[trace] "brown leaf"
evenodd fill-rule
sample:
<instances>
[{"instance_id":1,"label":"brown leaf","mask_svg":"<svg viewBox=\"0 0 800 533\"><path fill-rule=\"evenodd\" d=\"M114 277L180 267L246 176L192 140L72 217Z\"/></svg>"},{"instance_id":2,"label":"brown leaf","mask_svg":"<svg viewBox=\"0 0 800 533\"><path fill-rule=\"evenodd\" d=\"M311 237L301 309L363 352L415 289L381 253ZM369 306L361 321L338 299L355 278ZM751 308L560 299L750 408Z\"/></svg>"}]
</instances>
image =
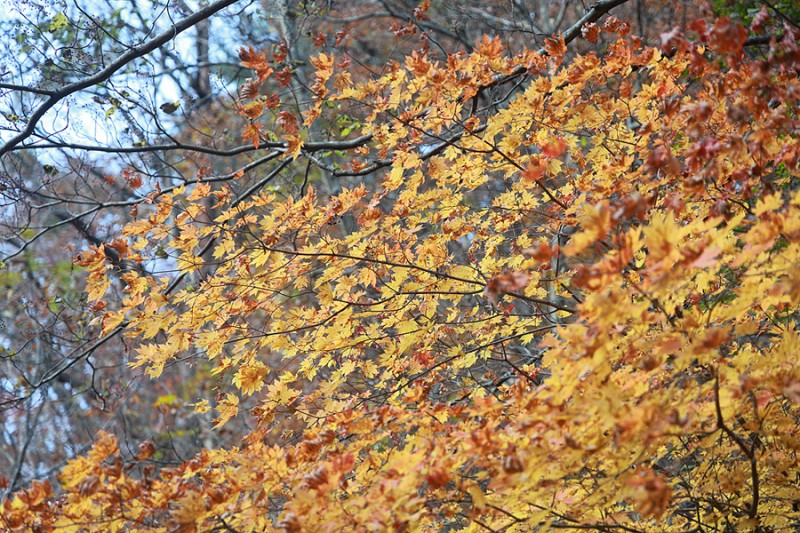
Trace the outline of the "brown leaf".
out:
<instances>
[{"instance_id":1,"label":"brown leaf","mask_svg":"<svg viewBox=\"0 0 800 533\"><path fill-rule=\"evenodd\" d=\"M650 469L641 469L634 477L629 480L629 485L634 488L635 500L635 506L638 512L647 517L660 518L663 514L669 504L672 494L671 489L662 476L657 474Z\"/></svg>"},{"instance_id":2,"label":"brown leaf","mask_svg":"<svg viewBox=\"0 0 800 533\"><path fill-rule=\"evenodd\" d=\"M498 302L500 295L516 292L525 288L530 280L530 276L526 273L521 271L516 271L512 272L505 272L490 279L486 287L486 293L491 302Z\"/></svg>"},{"instance_id":3,"label":"brown leaf","mask_svg":"<svg viewBox=\"0 0 800 533\"><path fill-rule=\"evenodd\" d=\"M502 466L504 471L511 474L523 472L524 468L520 459L516 454L511 454L505 456L502 461Z\"/></svg>"},{"instance_id":4,"label":"brown leaf","mask_svg":"<svg viewBox=\"0 0 800 533\"><path fill-rule=\"evenodd\" d=\"M140 443L138 447L138 454L136 455L136 459L142 461L147 459L151 457L155 453L156 449L155 444L151 441L145 441Z\"/></svg>"},{"instance_id":5,"label":"brown leaf","mask_svg":"<svg viewBox=\"0 0 800 533\"><path fill-rule=\"evenodd\" d=\"M96 492L100 484L100 478L96 475L90 475L83 479L78 485L78 491L80 495L84 498L90 496Z\"/></svg>"},{"instance_id":6,"label":"brown leaf","mask_svg":"<svg viewBox=\"0 0 800 533\"><path fill-rule=\"evenodd\" d=\"M443 487L451 480L450 474L441 466L436 466L431 469L429 473L425 475L425 479L431 488L436 489Z\"/></svg>"}]
</instances>

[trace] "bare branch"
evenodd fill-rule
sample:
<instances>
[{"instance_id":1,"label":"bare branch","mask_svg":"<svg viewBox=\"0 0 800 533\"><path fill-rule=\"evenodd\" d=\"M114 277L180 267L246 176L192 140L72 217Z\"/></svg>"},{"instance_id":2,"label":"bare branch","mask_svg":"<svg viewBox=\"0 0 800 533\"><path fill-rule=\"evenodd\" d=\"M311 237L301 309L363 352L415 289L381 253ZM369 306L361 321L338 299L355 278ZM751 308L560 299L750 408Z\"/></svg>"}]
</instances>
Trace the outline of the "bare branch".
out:
<instances>
[{"instance_id":1,"label":"bare branch","mask_svg":"<svg viewBox=\"0 0 800 533\"><path fill-rule=\"evenodd\" d=\"M5 89L14 91L27 92L37 94L45 95L49 96L54 94L54 91L42 89L23 86L15 84L4 83L0 83L0 89Z\"/></svg>"},{"instance_id":2,"label":"bare branch","mask_svg":"<svg viewBox=\"0 0 800 533\"><path fill-rule=\"evenodd\" d=\"M177 23L167 30L154 38L132 48L95 74L68 85L50 94L48 99L36 109L28 119L25 129L5 143L0 149L0 157L8 153L16 146L32 135L39 122L46 113L66 97L107 80L114 74L132 61L157 49L171 40L181 33L225 8L240 0L218 0Z\"/></svg>"}]
</instances>

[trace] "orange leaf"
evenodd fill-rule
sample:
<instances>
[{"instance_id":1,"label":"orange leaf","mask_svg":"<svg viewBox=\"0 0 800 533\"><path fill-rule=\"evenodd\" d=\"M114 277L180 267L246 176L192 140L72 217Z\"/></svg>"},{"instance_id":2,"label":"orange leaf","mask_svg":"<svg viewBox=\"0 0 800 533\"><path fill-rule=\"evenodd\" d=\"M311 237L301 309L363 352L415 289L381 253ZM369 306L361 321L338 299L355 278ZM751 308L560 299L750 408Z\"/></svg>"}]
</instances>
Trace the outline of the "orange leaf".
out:
<instances>
[{"instance_id":1,"label":"orange leaf","mask_svg":"<svg viewBox=\"0 0 800 533\"><path fill-rule=\"evenodd\" d=\"M560 64L566 52L566 44L563 35L559 34L556 38L549 38L545 39L545 53L553 59L556 64Z\"/></svg>"}]
</instances>

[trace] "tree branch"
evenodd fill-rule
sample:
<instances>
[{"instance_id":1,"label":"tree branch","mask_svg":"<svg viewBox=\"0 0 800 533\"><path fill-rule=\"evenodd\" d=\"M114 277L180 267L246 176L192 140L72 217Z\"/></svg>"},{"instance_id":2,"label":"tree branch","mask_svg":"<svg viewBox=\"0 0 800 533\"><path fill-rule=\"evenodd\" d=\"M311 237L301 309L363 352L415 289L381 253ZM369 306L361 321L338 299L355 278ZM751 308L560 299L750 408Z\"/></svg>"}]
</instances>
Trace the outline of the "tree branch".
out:
<instances>
[{"instance_id":1,"label":"tree branch","mask_svg":"<svg viewBox=\"0 0 800 533\"><path fill-rule=\"evenodd\" d=\"M612 9L621 5L630 0L601 0L593 5L586 14L577 21L564 32L562 34L565 44L569 44L579 36L584 25L598 20ZM473 99L477 99L485 91L491 88L508 82L526 73L527 69L524 67L518 67L510 73L499 77L490 83L480 88ZM546 48L541 48L536 52L542 55L547 55Z\"/></svg>"},{"instance_id":2,"label":"tree branch","mask_svg":"<svg viewBox=\"0 0 800 533\"><path fill-rule=\"evenodd\" d=\"M23 92L28 92L36 94L45 95L49 96L54 94L53 90L48 90L42 89L23 86L15 84L5 83L0 83L0 89L4 89Z\"/></svg>"},{"instance_id":3,"label":"tree branch","mask_svg":"<svg viewBox=\"0 0 800 533\"><path fill-rule=\"evenodd\" d=\"M287 144L282 142L260 142L257 147L250 144L227 149L221 149L205 146L180 143L119 147L55 142L51 141L45 144L30 144L18 145L8 151L15 151L30 149L66 149L118 154L127 153L143 153L184 150L218 156L232 156L264 149L286 149ZM356 148L365 144L372 139L372 135L364 135L356 138L337 141L311 141L304 144L302 148L304 152L313 152L331 150L344 150Z\"/></svg>"},{"instance_id":4,"label":"tree branch","mask_svg":"<svg viewBox=\"0 0 800 533\"><path fill-rule=\"evenodd\" d=\"M21 244L17 250L1 258L4 262L17 256L43 235L59 227L70 224L87 216L108 208L128 207L147 201L148 197L139 197L131 199L108 202L100 202L81 212L60 220L41 229L35 234ZM197 178L184 180L181 184L163 189L155 196L149 198L153 199L166 193L172 192L179 187L201 182L206 183L230 181L238 177L242 173L258 167L282 154L282 151L275 151L244 166L238 170L222 176L215 176L202 179Z\"/></svg>"},{"instance_id":5,"label":"tree branch","mask_svg":"<svg viewBox=\"0 0 800 533\"><path fill-rule=\"evenodd\" d=\"M8 153L16 146L32 135L39 122L46 113L66 97L107 80L114 74L132 61L157 49L171 40L179 34L240 0L219 0L180 21L167 30L152 39L130 49L97 73L52 92L44 103L40 105L28 119L26 127L18 134L5 143L0 149L0 157Z\"/></svg>"},{"instance_id":6,"label":"tree branch","mask_svg":"<svg viewBox=\"0 0 800 533\"><path fill-rule=\"evenodd\" d=\"M715 406L717 427L725 433L736 445L748 459L750 463L752 488L753 492L751 504L748 513L748 517L752 519L757 519L759 500L759 476L755 451L755 443L750 447L743 441L741 437L734 432L725 424L721 409L719 389L719 371L717 370L715 374L714 389L714 402Z\"/></svg>"}]
</instances>

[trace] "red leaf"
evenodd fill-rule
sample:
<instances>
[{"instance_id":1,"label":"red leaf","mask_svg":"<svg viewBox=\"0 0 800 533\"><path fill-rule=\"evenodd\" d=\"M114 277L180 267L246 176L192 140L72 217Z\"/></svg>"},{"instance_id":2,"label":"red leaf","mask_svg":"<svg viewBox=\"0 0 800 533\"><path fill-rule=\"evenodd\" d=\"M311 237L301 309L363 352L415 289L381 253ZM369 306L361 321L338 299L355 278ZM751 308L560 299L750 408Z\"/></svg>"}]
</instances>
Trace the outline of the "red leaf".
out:
<instances>
[{"instance_id":1,"label":"red leaf","mask_svg":"<svg viewBox=\"0 0 800 533\"><path fill-rule=\"evenodd\" d=\"M512 272L505 272L490 279L486 287L486 294L491 301L496 303L501 295L515 292L524 289L528 284L530 280L530 276L526 272L518 271Z\"/></svg>"},{"instance_id":2,"label":"red leaf","mask_svg":"<svg viewBox=\"0 0 800 533\"><path fill-rule=\"evenodd\" d=\"M440 488L446 485L451 479L449 473L443 468L438 466L431 469L429 473L425 475L425 481L429 484L431 488L436 489Z\"/></svg>"},{"instance_id":3,"label":"red leaf","mask_svg":"<svg viewBox=\"0 0 800 533\"><path fill-rule=\"evenodd\" d=\"M557 158L561 156L567 148L568 146L565 141L559 138L556 138L541 147L542 154L550 158Z\"/></svg>"},{"instance_id":4,"label":"red leaf","mask_svg":"<svg viewBox=\"0 0 800 533\"><path fill-rule=\"evenodd\" d=\"M283 130L292 135L298 132L297 120L296 117L289 112L285 111L281 111L278 115L276 122Z\"/></svg>"},{"instance_id":5,"label":"red leaf","mask_svg":"<svg viewBox=\"0 0 800 533\"><path fill-rule=\"evenodd\" d=\"M523 249L522 254L526 257L533 258L539 261L549 261L553 255L553 251L548 242L542 240L534 243L532 247Z\"/></svg>"},{"instance_id":6,"label":"red leaf","mask_svg":"<svg viewBox=\"0 0 800 533\"><path fill-rule=\"evenodd\" d=\"M522 176L525 181L531 182L535 182L539 181L546 170L546 160L538 157L532 157L522 174Z\"/></svg>"},{"instance_id":7,"label":"red leaf","mask_svg":"<svg viewBox=\"0 0 800 533\"><path fill-rule=\"evenodd\" d=\"M727 18L722 18L717 21L710 33L709 43L714 50L720 53L728 54L735 57L742 57L744 44L747 38L747 31L739 24L734 22Z\"/></svg>"},{"instance_id":8,"label":"red leaf","mask_svg":"<svg viewBox=\"0 0 800 533\"><path fill-rule=\"evenodd\" d=\"M592 43L597 42L599 35L599 29L596 24L592 23L586 23L581 29L581 33L583 38Z\"/></svg>"},{"instance_id":9,"label":"red leaf","mask_svg":"<svg viewBox=\"0 0 800 533\"><path fill-rule=\"evenodd\" d=\"M283 40L274 46L273 51L273 59L275 63L280 63L284 61L288 55L288 46L287 41Z\"/></svg>"},{"instance_id":10,"label":"red leaf","mask_svg":"<svg viewBox=\"0 0 800 533\"><path fill-rule=\"evenodd\" d=\"M287 67L276 73L276 77L280 85L284 87L288 86L291 80L292 73L291 69Z\"/></svg>"}]
</instances>

